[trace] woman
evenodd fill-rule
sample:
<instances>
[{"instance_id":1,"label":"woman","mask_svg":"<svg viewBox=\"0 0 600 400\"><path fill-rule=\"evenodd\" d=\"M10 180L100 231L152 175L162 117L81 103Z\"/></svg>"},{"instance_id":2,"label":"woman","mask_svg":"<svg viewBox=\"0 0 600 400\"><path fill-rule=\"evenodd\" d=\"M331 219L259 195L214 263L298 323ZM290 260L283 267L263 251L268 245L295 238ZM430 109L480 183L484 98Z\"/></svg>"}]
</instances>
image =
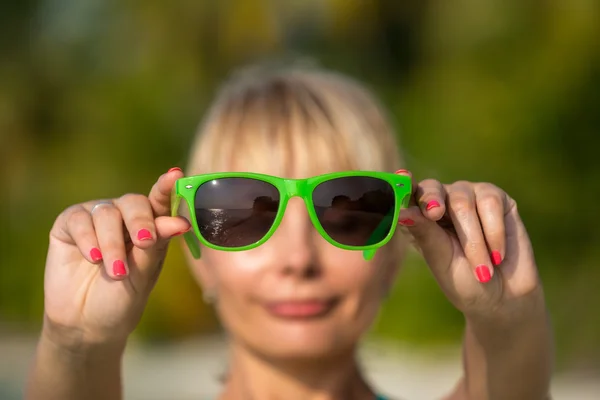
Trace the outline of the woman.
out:
<instances>
[{"instance_id":1,"label":"woman","mask_svg":"<svg viewBox=\"0 0 600 400\"><path fill-rule=\"evenodd\" d=\"M172 191L176 181L196 190L202 177L184 182L182 169L174 168L159 177L148 195L128 194L116 199L94 200L67 208L57 219L51 231L46 268L44 324L28 386L27 399L121 399L121 360L128 338L139 321L149 295L159 275L170 239L184 233L193 253L187 252L191 270L216 309L230 337L230 367L219 399L338 399L361 400L384 399L365 379L355 356L358 344L375 317L393 282L410 241L420 250L446 297L465 317L464 376L450 392L448 399L547 399L552 365L552 343L544 297L528 235L510 196L492 184L461 181L446 185L431 179L415 183L406 169L382 176L392 185L367 199L352 200L352 182L344 181L320 194L309 188L312 198L327 197L310 205L295 197L289 199L276 229L267 234L278 215L282 192L256 189L222 175L190 201L195 218L171 216ZM341 171L395 171L403 164L393 132L379 105L362 85L332 72L292 67L284 70L250 70L235 77L224 86L206 117L192 150L186 176L228 171L250 171L278 177L301 179ZM404 200L411 200L398 214L375 211L385 197L384 191L397 194L406 189L408 197L392 203L397 210ZM392 239L376 252L348 250L341 245L351 243L355 234L361 237L356 246ZM380 222L395 215L400 225L395 234L389 225L380 239L375 238L373 216ZM246 198L256 202L246 210L234 205ZM365 216L340 223L339 216ZM297 190L290 180L282 190ZM201 250L194 233L201 233ZM243 218L235 213L252 212Z\"/></svg>"}]
</instances>

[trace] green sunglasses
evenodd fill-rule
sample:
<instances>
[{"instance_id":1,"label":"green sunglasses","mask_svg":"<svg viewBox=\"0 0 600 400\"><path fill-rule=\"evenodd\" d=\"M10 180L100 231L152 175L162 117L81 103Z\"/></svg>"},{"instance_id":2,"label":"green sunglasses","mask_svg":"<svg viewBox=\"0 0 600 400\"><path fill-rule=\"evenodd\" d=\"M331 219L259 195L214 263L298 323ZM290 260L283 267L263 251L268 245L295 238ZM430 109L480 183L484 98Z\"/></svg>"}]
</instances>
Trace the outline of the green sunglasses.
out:
<instances>
[{"instance_id":1,"label":"green sunglasses","mask_svg":"<svg viewBox=\"0 0 600 400\"><path fill-rule=\"evenodd\" d=\"M349 171L325 174L305 179L287 179L263 174L235 172L215 173L185 177L176 181L172 194L172 215L177 216L182 198L187 204L193 230L185 233L184 238L194 258L199 259L201 255L199 243L209 248L226 251L239 251L253 249L265 243L273 234L281 223L288 201L293 197L301 197L305 202L311 222L323 238L336 247L349 250L361 250L366 260L372 259L377 249L386 244L395 233L400 209L408 206L411 193L411 178L393 173L362 171Z\"/></svg>"}]
</instances>

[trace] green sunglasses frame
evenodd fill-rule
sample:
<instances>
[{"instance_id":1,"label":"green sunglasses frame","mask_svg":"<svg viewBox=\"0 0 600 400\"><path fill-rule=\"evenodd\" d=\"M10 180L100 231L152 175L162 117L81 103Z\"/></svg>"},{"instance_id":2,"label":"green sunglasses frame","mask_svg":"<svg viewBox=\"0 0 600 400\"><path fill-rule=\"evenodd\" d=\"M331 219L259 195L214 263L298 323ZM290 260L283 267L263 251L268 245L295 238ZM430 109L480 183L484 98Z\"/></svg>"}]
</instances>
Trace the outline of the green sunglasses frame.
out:
<instances>
[{"instance_id":1,"label":"green sunglasses frame","mask_svg":"<svg viewBox=\"0 0 600 400\"><path fill-rule=\"evenodd\" d=\"M200 247L196 239L203 245L209 248L225 251L240 251L253 249L265 243L278 228L283 218L288 201L293 197L299 197L304 200L311 221L313 225L323 238L336 247L348 250L362 250L365 261L373 258L377 249L383 246L392 238L397 226L400 209L408 207L412 190L410 177L387 172L365 171L349 171L324 174L304 179L287 179L264 174L243 172L234 172L212 173L181 178L176 181L172 191L171 204L171 216L177 216L182 198L187 203L192 229L182 235L194 259L200 259L201 255ZM246 178L266 182L276 187L281 195L276 217L269 231L257 242L242 247L224 247L212 244L201 235L196 219L195 208L195 196L198 189L201 185L209 181L224 178ZM312 198L313 190L320 184L327 181L347 177L367 177L380 179L390 184L395 194L395 205L391 228L385 238L378 243L365 246L351 246L342 244L332 239L322 227L315 210ZM387 229L385 225L381 225L381 229ZM377 235L378 227L372 235Z\"/></svg>"}]
</instances>

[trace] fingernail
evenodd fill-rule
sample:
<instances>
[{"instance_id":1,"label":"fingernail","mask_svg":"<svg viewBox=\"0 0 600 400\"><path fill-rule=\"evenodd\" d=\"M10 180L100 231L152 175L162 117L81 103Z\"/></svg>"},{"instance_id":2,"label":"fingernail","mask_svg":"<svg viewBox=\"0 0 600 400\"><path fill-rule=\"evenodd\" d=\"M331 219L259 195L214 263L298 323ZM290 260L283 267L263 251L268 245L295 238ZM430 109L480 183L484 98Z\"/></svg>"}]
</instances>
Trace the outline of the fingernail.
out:
<instances>
[{"instance_id":1,"label":"fingernail","mask_svg":"<svg viewBox=\"0 0 600 400\"><path fill-rule=\"evenodd\" d=\"M101 252L97 247L96 249L95 247L91 249L90 254L91 259L95 262L102 260L103 257L102 256Z\"/></svg>"},{"instance_id":2,"label":"fingernail","mask_svg":"<svg viewBox=\"0 0 600 400\"><path fill-rule=\"evenodd\" d=\"M185 230L178 232L172 235L172 237L180 236L181 235L188 232L192 229L191 226L189 227Z\"/></svg>"},{"instance_id":3,"label":"fingernail","mask_svg":"<svg viewBox=\"0 0 600 400\"><path fill-rule=\"evenodd\" d=\"M172 167L174 168L170 168L168 171L168 173L176 171L178 171L182 172L182 169L179 167Z\"/></svg>"},{"instance_id":4,"label":"fingernail","mask_svg":"<svg viewBox=\"0 0 600 400\"><path fill-rule=\"evenodd\" d=\"M475 268L476 276L479 282L484 283L488 282L491 278L491 276L489 268L485 265L480 265Z\"/></svg>"},{"instance_id":5,"label":"fingernail","mask_svg":"<svg viewBox=\"0 0 600 400\"><path fill-rule=\"evenodd\" d=\"M115 276L123 276L127 274L127 273L124 262L120 260L116 260L113 264L113 272Z\"/></svg>"},{"instance_id":6,"label":"fingernail","mask_svg":"<svg viewBox=\"0 0 600 400\"><path fill-rule=\"evenodd\" d=\"M403 219L398 221L401 225L408 226L412 226L416 223L411 219Z\"/></svg>"},{"instance_id":7,"label":"fingernail","mask_svg":"<svg viewBox=\"0 0 600 400\"><path fill-rule=\"evenodd\" d=\"M491 259L494 266L498 266L502 261L502 257L499 251L494 250L494 251L491 252Z\"/></svg>"},{"instance_id":8,"label":"fingernail","mask_svg":"<svg viewBox=\"0 0 600 400\"><path fill-rule=\"evenodd\" d=\"M433 201L428 202L426 206L426 210L428 211L432 209L440 206L439 202L435 200L431 200Z\"/></svg>"},{"instance_id":9,"label":"fingernail","mask_svg":"<svg viewBox=\"0 0 600 400\"><path fill-rule=\"evenodd\" d=\"M138 240L143 241L152 239L152 235L150 231L146 229L140 229L138 232L137 236Z\"/></svg>"},{"instance_id":10,"label":"fingernail","mask_svg":"<svg viewBox=\"0 0 600 400\"><path fill-rule=\"evenodd\" d=\"M400 169L396 171L395 174L408 174L412 176L412 175L409 170L404 169Z\"/></svg>"}]
</instances>

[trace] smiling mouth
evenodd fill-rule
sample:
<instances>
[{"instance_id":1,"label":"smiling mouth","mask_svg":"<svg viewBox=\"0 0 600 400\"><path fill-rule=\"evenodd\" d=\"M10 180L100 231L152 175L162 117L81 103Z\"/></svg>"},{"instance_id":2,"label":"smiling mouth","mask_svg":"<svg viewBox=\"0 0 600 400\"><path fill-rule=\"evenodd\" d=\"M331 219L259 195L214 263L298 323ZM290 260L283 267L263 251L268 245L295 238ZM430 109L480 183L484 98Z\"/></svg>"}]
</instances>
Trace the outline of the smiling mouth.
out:
<instances>
[{"instance_id":1,"label":"smiling mouth","mask_svg":"<svg viewBox=\"0 0 600 400\"><path fill-rule=\"evenodd\" d=\"M338 302L337 298L329 300L308 300L290 301L272 302L265 304L265 308L272 316L283 319L300 320L312 319L324 317L331 312Z\"/></svg>"}]
</instances>

